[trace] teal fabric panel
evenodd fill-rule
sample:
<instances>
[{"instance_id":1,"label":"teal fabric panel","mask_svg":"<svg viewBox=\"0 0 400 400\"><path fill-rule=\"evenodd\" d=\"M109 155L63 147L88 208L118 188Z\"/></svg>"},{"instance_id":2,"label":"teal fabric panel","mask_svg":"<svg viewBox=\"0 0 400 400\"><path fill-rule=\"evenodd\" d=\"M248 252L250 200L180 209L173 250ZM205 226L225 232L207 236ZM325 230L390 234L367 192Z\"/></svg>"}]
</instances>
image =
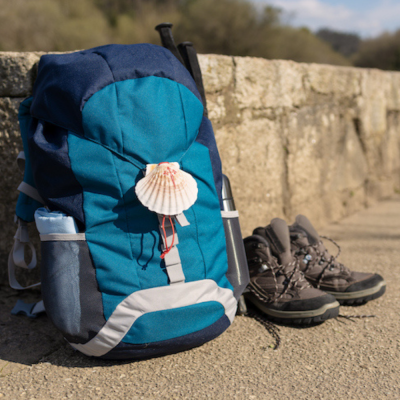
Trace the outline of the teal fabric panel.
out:
<instances>
[{"instance_id":1,"label":"teal fabric panel","mask_svg":"<svg viewBox=\"0 0 400 400\"><path fill-rule=\"evenodd\" d=\"M121 300L133 292L141 288L137 275L130 242L130 235L123 228L126 221L126 216L119 212L122 196L119 180L115 166L113 153L101 146L70 133L68 141L71 166L76 178L83 188L83 200L86 223L86 237L96 270L96 277L103 296L103 303L105 318L109 317ZM130 163L132 170L132 176L133 182L139 170Z\"/></svg>"},{"instance_id":2,"label":"teal fabric panel","mask_svg":"<svg viewBox=\"0 0 400 400\"><path fill-rule=\"evenodd\" d=\"M132 344L139 344L156 342L170 339L182 336L199 331L213 324L225 314L224 308L219 302L210 301L189 306L168 310L159 311L145 314L137 319L122 341L122 342Z\"/></svg>"},{"instance_id":3,"label":"teal fabric panel","mask_svg":"<svg viewBox=\"0 0 400 400\"><path fill-rule=\"evenodd\" d=\"M32 101L32 97L31 97L24 100L20 105L18 117L25 156L25 169L23 181L36 188L31 168L28 144L28 134L29 126L31 121L30 108ZM19 193L16 209L16 215L23 220L27 222L34 222L34 214L35 210L43 205L23 193Z\"/></svg>"},{"instance_id":4,"label":"teal fabric panel","mask_svg":"<svg viewBox=\"0 0 400 400\"><path fill-rule=\"evenodd\" d=\"M70 133L68 141L71 166L76 178L83 188L83 204L86 222L86 237L96 270L96 276L103 299L104 315L107 320L116 307L125 297L138 290L168 285L168 277L165 270L165 265L161 258L159 225L156 214L151 212L138 201L134 190L135 182L143 176L141 171L131 163L119 157L100 145Z\"/></svg>"},{"instance_id":5,"label":"teal fabric panel","mask_svg":"<svg viewBox=\"0 0 400 400\"><path fill-rule=\"evenodd\" d=\"M194 205L184 214L187 215L190 222L196 224L197 234L197 241L201 250L203 262L206 269L205 274L205 278L214 280L220 287L234 289L226 277L227 267L227 259L225 235L218 197L216 191L208 148L196 141L190 148L181 162L182 169L189 173L196 179L198 186L198 197ZM186 246L179 249L183 266L186 265L191 256L186 250ZM177 230L179 237L183 236L185 228L178 227Z\"/></svg>"},{"instance_id":6,"label":"teal fabric panel","mask_svg":"<svg viewBox=\"0 0 400 400\"><path fill-rule=\"evenodd\" d=\"M136 197L134 189L135 182L142 177L142 173L137 167L98 144L70 134L68 140L71 167L78 181L83 187L84 207L86 222L86 237L96 270L96 275L103 300L104 314L107 320L117 306L125 297L138 290L168 285L168 277L165 270L165 264L160 258L160 246L161 240L157 216L143 207ZM193 174L199 186L199 196L194 206L185 213L191 225L184 227L176 226L180 242L178 248L187 282L208 278L215 279L220 286L231 288L225 276L227 262L226 258L224 233L208 155L208 149L196 142L193 146L196 156L190 152L184 158L202 160L199 164L194 161L194 168L197 172ZM202 231L197 227L201 218Z\"/></svg>"},{"instance_id":7,"label":"teal fabric panel","mask_svg":"<svg viewBox=\"0 0 400 400\"><path fill-rule=\"evenodd\" d=\"M134 188L138 180L143 177L142 163L156 163L164 161L182 161L182 169L192 173L198 184L199 194L196 204L184 213L191 225L184 227L177 226L179 241L178 246L186 282L209 278L214 279L220 286L231 288L225 276L227 265L224 232L208 149L195 141L202 118L203 105L186 87L165 78L148 77L114 83L93 95L87 102L83 110L84 139L70 132L68 143L72 170L83 189L83 206L86 223L86 237L96 270L96 275L102 296L105 318L109 317L121 301L135 291L169 284L164 262L161 258L161 240L157 216L142 205L137 199Z\"/></svg>"},{"instance_id":8,"label":"teal fabric panel","mask_svg":"<svg viewBox=\"0 0 400 400\"><path fill-rule=\"evenodd\" d=\"M151 212L141 204L136 195L134 186L138 179L143 177L142 172L138 173L130 163L116 156L115 155L114 160L123 196L118 207L113 210L124 217L118 227L122 231L129 235L132 254L140 284L141 289L146 289L155 287L168 285L168 278L165 268L164 261L160 258L161 252L161 237L159 231L159 223L156 213Z\"/></svg>"},{"instance_id":9,"label":"teal fabric panel","mask_svg":"<svg viewBox=\"0 0 400 400\"><path fill-rule=\"evenodd\" d=\"M95 141L128 158L133 162L138 161L142 164L155 163L166 161L178 161L195 139L202 119L203 107L198 98L186 87L169 79L152 76L113 83L93 95L86 103L82 112L85 137Z\"/></svg>"}]
</instances>

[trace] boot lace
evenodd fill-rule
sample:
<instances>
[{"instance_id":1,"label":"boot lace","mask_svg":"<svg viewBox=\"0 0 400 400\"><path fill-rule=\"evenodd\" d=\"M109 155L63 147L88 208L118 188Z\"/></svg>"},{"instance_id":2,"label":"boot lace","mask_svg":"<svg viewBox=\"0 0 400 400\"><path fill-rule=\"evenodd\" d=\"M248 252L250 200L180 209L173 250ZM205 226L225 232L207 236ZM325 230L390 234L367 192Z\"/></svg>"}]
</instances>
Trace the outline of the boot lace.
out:
<instances>
[{"instance_id":1,"label":"boot lace","mask_svg":"<svg viewBox=\"0 0 400 400\"><path fill-rule=\"evenodd\" d=\"M265 271L260 274L260 276L269 272L271 272L275 283L275 293L270 296L266 295L261 286L254 282L253 282L248 285L248 289L257 297L262 301L270 302L274 302L278 300L286 294L290 288L298 288L298 290L302 290L310 286L305 280L300 270L299 261L296 259L292 262L284 266L278 264L277 260L273 256L273 262L260 257L256 257L247 261L250 263L255 263L259 264L260 268L265 268ZM285 287L283 291L279 293L277 277L280 275L285 276L285 280L283 283ZM302 287L297 285L301 282L305 283ZM290 270L291 266L294 268Z\"/></svg>"},{"instance_id":2,"label":"boot lace","mask_svg":"<svg viewBox=\"0 0 400 400\"><path fill-rule=\"evenodd\" d=\"M326 264L322 270L317 282L317 288L319 289L322 282L325 276L328 271L332 271L335 267L338 268L340 273L350 274L350 270L345 266L337 261L337 259L341 253L341 248L336 241L326 236L320 235L320 238L328 240L336 246L338 251L336 256L330 255L328 251L323 244L321 240L317 243L312 245L308 245L300 247L299 250L305 250L307 253L310 248L314 249L316 256L312 263L308 262L306 270L322 262ZM319 249L321 245L325 249L322 251Z\"/></svg>"},{"instance_id":3,"label":"boot lace","mask_svg":"<svg viewBox=\"0 0 400 400\"><path fill-rule=\"evenodd\" d=\"M278 326L277 326L272 322L268 320L265 316L255 310L250 310L244 315L247 317L255 319L258 322L264 327L273 338L275 340L275 344L273 346L273 350L277 350L281 343L280 333L279 335L280 330Z\"/></svg>"}]
</instances>

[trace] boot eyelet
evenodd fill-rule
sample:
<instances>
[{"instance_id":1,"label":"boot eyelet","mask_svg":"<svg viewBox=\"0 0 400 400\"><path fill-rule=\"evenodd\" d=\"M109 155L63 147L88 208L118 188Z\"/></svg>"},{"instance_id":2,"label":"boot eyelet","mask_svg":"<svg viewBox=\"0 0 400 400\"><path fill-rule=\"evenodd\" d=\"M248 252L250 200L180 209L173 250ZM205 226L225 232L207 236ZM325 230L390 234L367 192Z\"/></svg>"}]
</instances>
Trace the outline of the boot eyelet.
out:
<instances>
[{"instance_id":1,"label":"boot eyelet","mask_svg":"<svg viewBox=\"0 0 400 400\"><path fill-rule=\"evenodd\" d=\"M269 266L267 264L263 263L259 269L258 272L261 273L269 269Z\"/></svg>"}]
</instances>

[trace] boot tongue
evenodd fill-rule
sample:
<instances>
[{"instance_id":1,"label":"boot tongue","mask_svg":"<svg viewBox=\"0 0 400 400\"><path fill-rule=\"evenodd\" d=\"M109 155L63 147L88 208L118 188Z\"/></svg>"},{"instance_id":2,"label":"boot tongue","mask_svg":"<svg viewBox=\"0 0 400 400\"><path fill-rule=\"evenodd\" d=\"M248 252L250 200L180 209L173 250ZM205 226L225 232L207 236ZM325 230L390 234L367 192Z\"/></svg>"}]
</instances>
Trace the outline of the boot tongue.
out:
<instances>
[{"instance_id":1,"label":"boot tongue","mask_svg":"<svg viewBox=\"0 0 400 400\"><path fill-rule=\"evenodd\" d=\"M286 265L292 262L293 260L290 247L290 236L288 227L285 221L278 218L274 218L271 222L265 229L264 234L267 238L271 246L272 250L278 257L280 264Z\"/></svg>"},{"instance_id":2,"label":"boot tongue","mask_svg":"<svg viewBox=\"0 0 400 400\"><path fill-rule=\"evenodd\" d=\"M320 238L317 232L308 219L308 218L303 215L298 215L296 218L295 222L292 226L292 229L296 230L299 229L303 231L307 234L308 240L311 245L317 244L320 240Z\"/></svg>"}]
</instances>

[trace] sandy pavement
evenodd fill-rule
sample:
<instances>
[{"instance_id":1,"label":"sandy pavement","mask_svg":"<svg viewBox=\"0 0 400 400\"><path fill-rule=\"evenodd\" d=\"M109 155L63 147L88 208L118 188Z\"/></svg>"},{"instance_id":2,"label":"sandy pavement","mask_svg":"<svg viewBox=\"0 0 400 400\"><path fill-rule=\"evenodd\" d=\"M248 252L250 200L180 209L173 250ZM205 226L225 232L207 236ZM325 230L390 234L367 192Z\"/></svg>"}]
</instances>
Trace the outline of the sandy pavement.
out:
<instances>
[{"instance_id":1,"label":"sandy pavement","mask_svg":"<svg viewBox=\"0 0 400 400\"><path fill-rule=\"evenodd\" d=\"M90 359L73 351L52 326L46 316L33 320L21 317L10 316L9 312L16 300L15 292L5 288L0 289L0 399L170 399L180 398L201 399L206 398L221 399L400 399L400 197L396 196L319 231L338 241L342 248L342 254L339 260L354 270L377 272L384 276L388 284L385 296L360 307L341 307L341 315L376 315L372 317L351 321L341 318L308 328L297 328L278 326L282 343L278 350L274 350L274 339L260 323L247 317L238 316L231 327L217 339L191 351L145 361L116 363ZM23 297L28 300L33 294L25 293Z\"/></svg>"}]
</instances>

